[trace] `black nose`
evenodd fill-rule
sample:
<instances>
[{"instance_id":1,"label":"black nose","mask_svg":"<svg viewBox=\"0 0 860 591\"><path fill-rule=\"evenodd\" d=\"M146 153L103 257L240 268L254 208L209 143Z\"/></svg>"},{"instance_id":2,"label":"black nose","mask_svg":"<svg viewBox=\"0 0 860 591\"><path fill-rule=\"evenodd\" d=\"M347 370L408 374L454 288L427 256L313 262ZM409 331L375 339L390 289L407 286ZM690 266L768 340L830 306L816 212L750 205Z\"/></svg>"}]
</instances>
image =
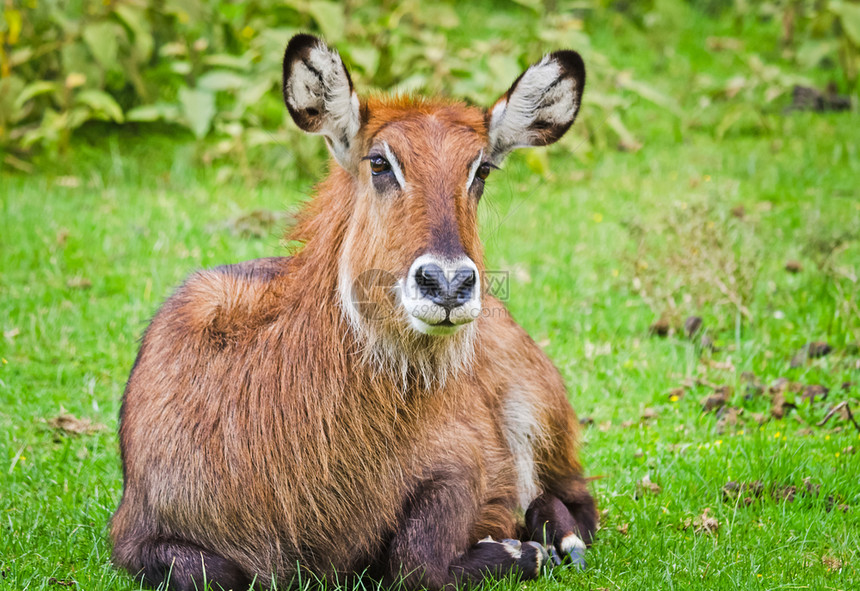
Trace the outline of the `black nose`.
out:
<instances>
[{"instance_id":1,"label":"black nose","mask_svg":"<svg viewBox=\"0 0 860 591\"><path fill-rule=\"evenodd\" d=\"M415 281L422 296L448 310L461 306L472 298L476 282L476 273L472 268L462 267L457 270L449 282L442 269L437 264L426 264L418 268L415 273Z\"/></svg>"}]
</instances>

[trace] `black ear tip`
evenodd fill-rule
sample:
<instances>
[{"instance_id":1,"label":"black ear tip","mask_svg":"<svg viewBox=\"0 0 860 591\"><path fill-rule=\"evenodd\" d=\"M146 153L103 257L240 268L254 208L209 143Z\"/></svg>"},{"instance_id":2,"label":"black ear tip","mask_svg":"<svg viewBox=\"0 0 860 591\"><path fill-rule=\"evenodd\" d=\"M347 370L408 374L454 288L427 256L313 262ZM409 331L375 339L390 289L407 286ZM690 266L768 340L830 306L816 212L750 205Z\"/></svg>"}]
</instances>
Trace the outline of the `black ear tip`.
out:
<instances>
[{"instance_id":1,"label":"black ear tip","mask_svg":"<svg viewBox=\"0 0 860 591\"><path fill-rule=\"evenodd\" d=\"M324 44L322 40L310 34L296 34L289 41L284 54L283 66L284 80L286 81L290 71L291 66L298 58L306 56L311 48Z\"/></svg>"},{"instance_id":2,"label":"black ear tip","mask_svg":"<svg viewBox=\"0 0 860 591\"><path fill-rule=\"evenodd\" d=\"M307 56L311 48L324 44L322 40L312 35L300 33L293 36L288 43L285 51L282 68L283 68L282 89L286 102L286 87L287 81L290 77L293 64L298 60Z\"/></svg>"},{"instance_id":3,"label":"black ear tip","mask_svg":"<svg viewBox=\"0 0 860 591\"><path fill-rule=\"evenodd\" d=\"M296 55L298 53L306 51L314 46L324 45L324 42L319 38L310 34L301 33L293 36L288 43L285 53L285 58Z\"/></svg>"},{"instance_id":4,"label":"black ear tip","mask_svg":"<svg viewBox=\"0 0 860 591\"><path fill-rule=\"evenodd\" d=\"M562 50L551 53L550 57L561 65L569 75L575 79L580 88L584 87L586 75L584 62L580 54L575 51L569 50Z\"/></svg>"}]
</instances>

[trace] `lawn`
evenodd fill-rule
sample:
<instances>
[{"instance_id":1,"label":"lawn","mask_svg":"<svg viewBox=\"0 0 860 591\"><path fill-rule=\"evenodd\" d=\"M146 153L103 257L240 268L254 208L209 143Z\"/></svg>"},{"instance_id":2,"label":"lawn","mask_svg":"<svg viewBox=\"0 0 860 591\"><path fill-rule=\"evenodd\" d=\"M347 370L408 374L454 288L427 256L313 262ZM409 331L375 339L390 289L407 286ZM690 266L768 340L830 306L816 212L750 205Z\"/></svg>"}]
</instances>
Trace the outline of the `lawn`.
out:
<instances>
[{"instance_id":1,"label":"lawn","mask_svg":"<svg viewBox=\"0 0 860 591\"><path fill-rule=\"evenodd\" d=\"M584 573L561 567L526 589L860 589L860 431L839 411L819 427L829 410L844 400L860 419L860 134L860 113L784 112L790 98L761 108L753 91L709 105L706 88L730 88L733 76L755 77L749 56L773 54L778 23L753 26L698 14L682 24L667 22L664 36L641 36L610 19L591 38L592 49L660 92L655 101L632 95L624 124L641 147L601 141L600 96L586 98L582 124L545 161L531 153L516 154L491 178L481 206L488 267L510 272L509 309L560 368L583 426L583 459L602 512L602 525ZM202 156L209 146L169 127L139 135L137 129L89 126L64 156L38 159L32 174L0 172L0 535L0 589L133 589L133 580L111 568L107 524L120 496L122 483L116 432L120 397L143 330L159 303L194 269L284 253L280 237L289 217L250 213L295 211L325 167L315 150L300 168L286 144L266 149L266 174L255 180L224 176ZM744 38L743 50L709 50L708 38ZM695 315L703 324L689 337L683 323ZM830 74L811 70L804 74L823 87ZM91 423L60 423L55 418L68 414Z\"/></svg>"}]
</instances>

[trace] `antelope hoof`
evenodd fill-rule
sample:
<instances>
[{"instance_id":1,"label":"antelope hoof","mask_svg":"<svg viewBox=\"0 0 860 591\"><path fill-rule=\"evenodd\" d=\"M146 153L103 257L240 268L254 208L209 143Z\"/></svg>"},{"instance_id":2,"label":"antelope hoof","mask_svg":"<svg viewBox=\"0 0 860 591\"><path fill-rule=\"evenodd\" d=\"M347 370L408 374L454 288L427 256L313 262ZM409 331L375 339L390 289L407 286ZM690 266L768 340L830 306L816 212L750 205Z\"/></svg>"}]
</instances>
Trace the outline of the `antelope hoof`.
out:
<instances>
[{"instance_id":1,"label":"antelope hoof","mask_svg":"<svg viewBox=\"0 0 860 591\"><path fill-rule=\"evenodd\" d=\"M560 545L562 551L570 560L571 564L580 570L585 570L586 567L585 554L587 548L585 543L575 534L569 534L563 538Z\"/></svg>"},{"instance_id":2,"label":"antelope hoof","mask_svg":"<svg viewBox=\"0 0 860 591\"><path fill-rule=\"evenodd\" d=\"M567 555L571 562L571 564L579 570L585 570L587 566L585 559L585 549L577 549L570 551Z\"/></svg>"},{"instance_id":3,"label":"antelope hoof","mask_svg":"<svg viewBox=\"0 0 860 591\"><path fill-rule=\"evenodd\" d=\"M560 566L563 562L557 550L553 546L549 546L547 550L549 557L552 566Z\"/></svg>"},{"instance_id":4,"label":"antelope hoof","mask_svg":"<svg viewBox=\"0 0 860 591\"><path fill-rule=\"evenodd\" d=\"M518 572L523 579L531 579L539 576L543 567L549 563L549 556L546 550L540 543L531 541L525 542L514 539L495 540L490 536L478 541L477 546L487 549L496 548L503 549L511 561L506 568L514 572Z\"/></svg>"},{"instance_id":5,"label":"antelope hoof","mask_svg":"<svg viewBox=\"0 0 860 591\"><path fill-rule=\"evenodd\" d=\"M550 563L548 552L539 542L529 541L521 544L521 556L517 563L519 567L528 578L534 578L539 576L543 567Z\"/></svg>"}]
</instances>

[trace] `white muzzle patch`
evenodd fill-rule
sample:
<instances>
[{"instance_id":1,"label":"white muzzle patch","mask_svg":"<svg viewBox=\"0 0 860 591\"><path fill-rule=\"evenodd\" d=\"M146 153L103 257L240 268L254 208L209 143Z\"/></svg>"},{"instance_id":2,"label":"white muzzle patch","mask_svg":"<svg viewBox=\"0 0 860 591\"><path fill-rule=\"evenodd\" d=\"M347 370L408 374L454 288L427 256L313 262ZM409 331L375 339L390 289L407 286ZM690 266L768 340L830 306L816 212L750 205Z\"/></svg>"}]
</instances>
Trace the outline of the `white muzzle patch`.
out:
<instances>
[{"instance_id":1,"label":"white muzzle patch","mask_svg":"<svg viewBox=\"0 0 860 591\"><path fill-rule=\"evenodd\" d=\"M399 299L405 310L414 329L427 335L447 335L454 334L464 326L477 319L481 313L481 276L475 264L468 256L452 260L429 254L425 254L417 258L411 266L405 278L399 282ZM470 294L452 306L439 303L439 298L428 296L427 289L420 286L418 276L420 269L430 267L439 269L447 282L454 282L459 274L474 272L474 281Z\"/></svg>"}]
</instances>

